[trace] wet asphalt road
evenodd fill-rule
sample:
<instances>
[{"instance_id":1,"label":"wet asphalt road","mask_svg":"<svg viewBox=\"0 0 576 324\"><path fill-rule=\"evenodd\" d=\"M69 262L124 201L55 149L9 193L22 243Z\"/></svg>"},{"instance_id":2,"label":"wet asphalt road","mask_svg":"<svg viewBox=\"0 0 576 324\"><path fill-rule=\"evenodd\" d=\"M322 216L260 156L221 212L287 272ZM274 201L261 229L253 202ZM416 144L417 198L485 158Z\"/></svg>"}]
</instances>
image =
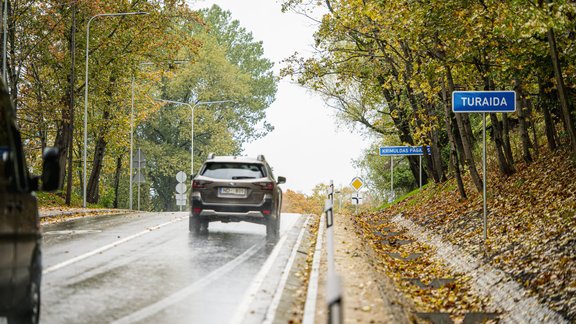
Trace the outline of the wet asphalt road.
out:
<instances>
[{"instance_id":1,"label":"wet asphalt road","mask_svg":"<svg viewBox=\"0 0 576 324\"><path fill-rule=\"evenodd\" d=\"M171 213L139 214L92 217L44 227L42 300L41 323L229 323L234 319L242 319L243 312L250 311L248 307L241 307L249 289L254 286L253 282L260 280L257 276L270 255L283 262L292 249L296 234L304 221L302 216L294 214L282 214L281 233L277 251L273 253L275 244L266 243L265 226L246 223L211 223L209 236L196 238L189 235L187 212ZM267 281L279 280L281 273L266 276ZM260 304L269 302L258 300ZM277 285L271 281L270 286Z\"/></svg>"}]
</instances>

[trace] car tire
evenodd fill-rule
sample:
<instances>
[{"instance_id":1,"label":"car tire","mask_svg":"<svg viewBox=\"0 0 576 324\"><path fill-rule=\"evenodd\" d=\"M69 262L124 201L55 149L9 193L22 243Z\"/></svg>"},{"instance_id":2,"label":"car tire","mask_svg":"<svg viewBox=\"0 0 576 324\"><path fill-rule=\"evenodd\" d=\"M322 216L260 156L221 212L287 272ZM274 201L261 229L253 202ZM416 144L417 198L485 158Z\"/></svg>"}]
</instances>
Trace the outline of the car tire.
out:
<instances>
[{"instance_id":1,"label":"car tire","mask_svg":"<svg viewBox=\"0 0 576 324\"><path fill-rule=\"evenodd\" d=\"M279 236L280 222L280 213L277 207L272 214L272 217L269 218L266 224L266 229L267 239L270 240L277 240Z\"/></svg>"},{"instance_id":2,"label":"car tire","mask_svg":"<svg viewBox=\"0 0 576 324\"><path fill-rule=\"evenodd\" d=\"M28 293L26 303L24 309L19 310L17 313L8 316L7 320L8 324L37 324L39 321L41 303L40 298L41 276L42 272L41 259L41 253L37 248L31 267L31 278L28 289Z\"/></svg>"},{"instance_id":3,"label":"car tire","mask_svg":"<svg viewBox=\"0 0 576 324\"><path fill-rule=\"evenodd\" d=\"M277 229L277 223L276 219L272 218L269 218L266 223L266 236L269 241L278 239L277 238L277 232L276 227Z\"/></svg>"},{"instance_id":4,"label":"car tire","mask_svg":"<svg viewBox=\"0 0 576 324\"><path fill-rule=\"evenodd\" d=\"M277 210L276 215L276 220L275 224L276 226L275 231L277 236L279 236L280 230L281 218L281 214L279 210Z\"/></svg>"}]
</instances>

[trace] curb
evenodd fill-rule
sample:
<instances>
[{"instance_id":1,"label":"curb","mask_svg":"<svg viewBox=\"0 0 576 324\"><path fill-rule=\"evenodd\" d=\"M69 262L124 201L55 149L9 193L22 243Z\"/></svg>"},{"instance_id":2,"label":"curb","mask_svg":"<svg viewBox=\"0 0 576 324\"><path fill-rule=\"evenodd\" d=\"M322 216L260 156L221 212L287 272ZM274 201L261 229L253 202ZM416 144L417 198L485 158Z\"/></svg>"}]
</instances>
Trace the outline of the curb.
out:
<instances>
[{"instance_id":1,"label":"curb","mask_svg":"<svg viewBox=\"0 0 576 324\"><path fill-rule=\"evenodd\" d=\"M102 209L80 208L74 208L66 210L39 210L39 217L41 221L48 221L52 218L58 217L62 217L66 220L71 220L71 219L94 216L103 215L110 215L129 214L136 213L139 211L124 209Z\"/></svg>"}]
</instances>

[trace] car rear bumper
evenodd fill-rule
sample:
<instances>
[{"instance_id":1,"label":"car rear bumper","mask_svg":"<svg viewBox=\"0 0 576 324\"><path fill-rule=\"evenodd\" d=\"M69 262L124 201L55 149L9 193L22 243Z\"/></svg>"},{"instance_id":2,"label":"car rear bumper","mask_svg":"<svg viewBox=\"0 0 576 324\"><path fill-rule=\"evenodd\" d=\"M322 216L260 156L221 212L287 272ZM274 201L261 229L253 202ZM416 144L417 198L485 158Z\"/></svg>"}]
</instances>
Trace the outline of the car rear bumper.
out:
<instances>
[{"instance_id":1,"label":"car rear bumper","mask_svg":"<svg viewBox=\"0 0 576 324\"><path fill-rule=\"evenodd\" d=\"M263 218L266 216L260 211L236 212L217 212L219 211L205 209L205 210L200 211L202 212L197 216L204 217L239 217L237 218L253 217Z\"/></svg>"},{"instance_id":2,"label":"car rear bumper","mask_svg":"<svg viewBox=\"0 0 576 324\"><path fill-rule=\"evenodd\" d=\"M230 222L247 222L261 224L265 224L268 218L268 217L261 212L257 211L252 211L243 213L225 212L219 212L212 210L205 210L197 215L193 215L193 217L197 217L201 219L206 220L210 222L220 221L225 223Z\"/></svg>"},{"instance_id":3,"label":"car rear bumper","mask_svg":"<svg viewBox=\"0 0 576 324\"><path fill-rule=\"evenodd\" d=\"M272 199L264 199L261 204L253 205L242 205L220 204L205 204L199 199L193 199L191 217L198 217L208 221L237 222L243 221L264 224L271 215L272 213Z\"/></svg>"}]
</instances>

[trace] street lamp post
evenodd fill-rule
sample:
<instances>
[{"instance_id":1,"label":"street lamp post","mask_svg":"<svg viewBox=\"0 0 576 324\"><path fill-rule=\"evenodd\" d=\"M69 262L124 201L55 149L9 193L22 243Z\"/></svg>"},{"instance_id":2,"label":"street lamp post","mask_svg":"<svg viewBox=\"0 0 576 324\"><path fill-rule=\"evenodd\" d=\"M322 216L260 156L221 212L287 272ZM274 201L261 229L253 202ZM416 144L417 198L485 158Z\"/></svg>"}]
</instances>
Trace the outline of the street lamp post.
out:
<instances>
[{"instance_id":1,"label":"street lamp post","mask_svg":"<svg viewBox=\"0 0 576 324\"><path fill-rule=\"evenodd\" d=\"M135 79L132 75L131 90L131 108L130 131L130 164L129 168L130 172L129 179L129 209L132 210L133 205L132 196L133 186L132 182L133 172L133 140L134 118L134 85Z\"/></svg>"},{"instance_id":2,"label":"street lamp post","mask_svg":"<svg viewBox=\"0 0 576 324\"><path fill-rule=\"evenodd\" d=\"M131 110L130 133L130 164L129 171L130 175L129 182L129 209L132 210L133 204L133 179L132 181L133 173L133 143L134 121L134 92L135 78L133 73L131 85ZM190 60L173 60L170 64L182 64ZM139 66L149 65L153 65L153 62L140 62Z\"/></svg>"},{"instance_id":3,"label":"street lamp post","mask_svg":"<svg viewBox=\"0 0 576 324\"><path fill-rule=\"evenodd\" d=\"M8 5L8 1L6 0L4 1L3 16L3 20L2 18L3 24L3 56L2 75L3 81L8 89L6 72L7 70L7 27Z\"/></svg>"},{"instance_id":4,"label":"street lamp post","mask_svg":"<svg viewBox=\"0 0 576 324\"><path fill-rule=\"evenodd\" d=\"M220 103L233 102L233 100L208 101L197 101L193 105L189 103L170 100L160 99L154 99L154 100L162 102L170 103L180 105L185 105L191 108L191 146L190 144L191 149L191 158L190 175L192 178L193 172L193 165L194 157L193 159L194 146L193 142L194 134L194 111L196 106L203 105L216 104Z\"/></svg>"},{"instance_id":5,"label":"street lamp post","mask_svg":"<svg viewBox=\"0 0 576 324\"><path fill-rule=\"evenodd\" d=\"M85 69L85 96L84 119L84 137L83 160L83 207L86 208L86 195L87 181L86 177L87 173L87 124L88 102L88 86L89 56L89 44L90 24L92 20L98 17L112 17L119 16L140 15L144 15L149 14L146 12L126 12L122 13L112 13L98 14L93 16L89 19L87 24L86 39Z\"/></svg>"}]
</instances>

